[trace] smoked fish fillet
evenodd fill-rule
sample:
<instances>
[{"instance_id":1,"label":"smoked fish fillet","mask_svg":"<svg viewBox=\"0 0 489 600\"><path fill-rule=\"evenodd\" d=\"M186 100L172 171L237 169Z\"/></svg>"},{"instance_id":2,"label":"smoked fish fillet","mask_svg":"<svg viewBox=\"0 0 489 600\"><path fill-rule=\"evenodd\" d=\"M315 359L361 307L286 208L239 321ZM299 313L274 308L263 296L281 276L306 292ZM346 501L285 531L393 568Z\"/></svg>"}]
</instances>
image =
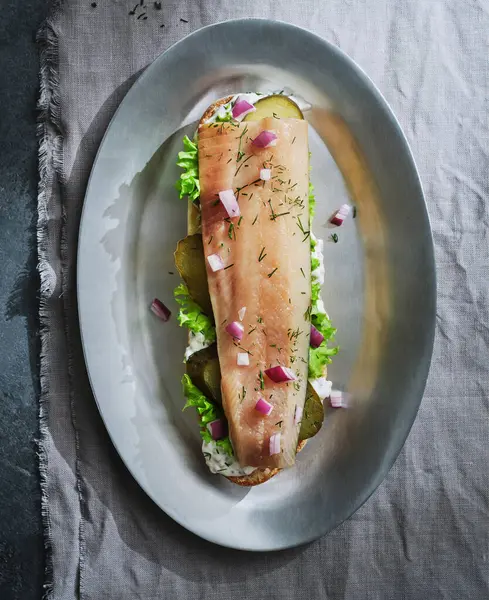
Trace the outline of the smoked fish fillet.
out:
<instances>
[{"instance_id":1,"label":"smoked fish fillet","mask_svg":"<svg viewBox=\"0 0 489 600\"><path fill-rule=\"evenodd\" d=\"M309 177L308 122L297 119L265 118L258 122L201 124L198 129L198 145L201 213L204 255L218 254L224 263L224 269L213 272L206 259L208 280L216 326L218 351L221 370L223 407L228 421L230 436L237 459L242 466L281 468L294 464L300 426L295 419L296 410L301 413L306 394L310 324L311 283L308 192ZM219 198L219 191L233 189L240 208L240 216L230 219ZM265 375L265 369L279 365L293 369L296 381L275 383ZM226 325L239 320L238 313L244 306L246 310L243 320L244 334L239 341L226 332ZM264 130L272 130L277 136L276 145L260 149L251 142ZM272 413L266 417L254 408L260 396L273 405ZM280 452L270 455L270 437L280 432ZM249 366L237 366L237 352L249 353ZM267 182L260 179L260 169L269 169L272 177Z\"/></svg>"}]
</instances>

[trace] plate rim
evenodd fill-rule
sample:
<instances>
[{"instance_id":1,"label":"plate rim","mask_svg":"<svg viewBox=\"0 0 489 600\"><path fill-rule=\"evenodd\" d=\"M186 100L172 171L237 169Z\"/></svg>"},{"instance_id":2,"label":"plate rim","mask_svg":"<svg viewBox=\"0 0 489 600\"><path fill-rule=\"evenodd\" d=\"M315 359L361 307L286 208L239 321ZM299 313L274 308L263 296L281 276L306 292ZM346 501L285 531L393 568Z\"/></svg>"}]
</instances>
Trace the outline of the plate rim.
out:
<instances>
[{"instance_id":1,"label":"plate rim","mask_svg":"<svg viewBox=\"0 0 489 600\"><path fill-rule=\"evenodd\" d=\"M100 142L92 164L83 201L80 217L78 241L76 256L76 295L78 310L78 319L83 356L90 386L98 411L111 442L133 478L148 497L166 514L192 534L220 546L243 551L258 552L277 551L302 546L328 534L345 522L366 503L384 480L399 456L417 417L424 394L432 362L436 323L437 291L437 278L433 234L424 190L414 156L406 136L391 106L364 69L344 51L326 38L301 26L281 20L253 17L248 17L215 22L195 30L174 43L156 57L133 83L122 99L110 120ZM425 351L429 352L429 357L423 366L425 371L421 379L422 390L416 404L413 416L403 435L399 436L389 461L380 466L368 486L364 486L364 493L358 495L363 499L332 527L318 528L318 532L292 543L275 544L267 548L263 547L255 548L226 542L216 536L197 533L186 525L171 509L165 508L161 505L125 458L123 448L116 441L108 424L103 415L103 411L93 384L89 367L80 299L80 291L83 279L81 275L84 263L82 249L87 224L86 213L95 170L108 136L115 125L123 106L151 75L161 60L190 39L204 34L210 30L250 23L288 29L292 32L296 30L314 38L358 76L379 105L386 119L390 120L404 149L408 168L413 177L413 183L418 189L419 197L428 236L426 243L429 254L429 262L425 269L430 272L429 280L432 304L432 313L430 317L430 329L427 333Z\"/></svg>"}]
</instances>

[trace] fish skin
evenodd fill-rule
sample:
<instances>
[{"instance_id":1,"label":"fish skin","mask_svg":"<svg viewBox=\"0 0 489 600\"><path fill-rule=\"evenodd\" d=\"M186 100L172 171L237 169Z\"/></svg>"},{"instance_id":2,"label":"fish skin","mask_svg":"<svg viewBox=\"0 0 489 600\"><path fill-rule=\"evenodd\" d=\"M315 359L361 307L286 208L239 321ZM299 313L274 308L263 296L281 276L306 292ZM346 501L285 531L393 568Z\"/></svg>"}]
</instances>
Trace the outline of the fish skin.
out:
<instances>
[{"instance_id":1,"label":"fish skin","mask_svg":"<svg viewBox=\"0 0 489 600\"><path fill-rule=\"evenodd\" d=\"M218 253L228 268L214 273L206 263L209 286L216 325L218 351L221 368L223 406L229 425L229 432L238 461L243 466L282 468L295 463L299 426L294 424L295 405L303 406L306 393L310 323L305 315L311 302L310 242L299 226L298 216L305 231L309 231L308 185L309 179L308 137L307 122L296 119L265 118L260 121L235 124L203 124L198 128L199 172L201 191L202 230L205 256ZM238 199L242 219L230 219L218 198L218 192L233 188ZM274 383L263 374L265 369L278 364L291 368L297 375L297 382ZM238 320L238 312L244 305L247 310L243 321L244 335L239 343L225 331L226 324ZM254 146L251 142L262 130L274 130L277 136L276 146L262 149ZM253 408L260 395L273 405L273 411L267 418ZM281 432L281 453L271 456L269 450L270 436ZM250 352L250 366L238 368L235 358L243 349ZM271 181L261 182L259 178L261 168L271 168ZM263 375L263 385L260 380L260 371ZM266 256L259 261L260 253Z\"/></svg>"}]
</instances>

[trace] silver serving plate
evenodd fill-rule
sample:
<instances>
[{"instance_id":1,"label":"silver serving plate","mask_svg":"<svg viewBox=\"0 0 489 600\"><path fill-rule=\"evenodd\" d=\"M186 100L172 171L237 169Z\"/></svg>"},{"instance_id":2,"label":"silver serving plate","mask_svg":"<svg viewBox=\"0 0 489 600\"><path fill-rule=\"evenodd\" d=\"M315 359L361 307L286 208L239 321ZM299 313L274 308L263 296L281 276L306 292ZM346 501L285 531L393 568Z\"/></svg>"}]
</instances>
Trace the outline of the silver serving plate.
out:
<instances>
[{"instance_id":1,"label":"silver serving plate","mask_svg":"<svg viewBox=\"0 0 489 600\"><path fill-rule=\"evenodd\" d=\"M163 510L189 530L220 545L249 550L273 550L299 545L327 533L358 509L382 481L398 454L415 419L429 368L435 324L435 273L431 232L419 178L408 144L391 110L367 76L336 47L300 28L278 22L251 19L225 22L201 29L166 51L149 67L125 97L104 138L88 186L80 233L78 269L79 312L87 367L98 406L114 444L139 484ZM147 308L153 297L159 297L177 314L171 291L179 282L172 256L177 240L186 234L186 203L179 200L173 185L180 173L174 162L184 133L192 133L204 109L217 98L239 91L276 91L285 89L299 97L310 125L312 176L317 196L316 235L325 239L326 281L323 298L335 326L341 351L328 371L335 387L351 393L349 408L329 411L323 429L298 456L297 465L255 489L240 488L220 476L211 475L204 464L196 417L190 410L182 414L183 399L180 382L187 336L174 317L167 324L156 320ZM333 231L327 217L345 201L357 207L357 216ZM329 236L337 232L337 244Z\"/></svg>"}]
</instances>

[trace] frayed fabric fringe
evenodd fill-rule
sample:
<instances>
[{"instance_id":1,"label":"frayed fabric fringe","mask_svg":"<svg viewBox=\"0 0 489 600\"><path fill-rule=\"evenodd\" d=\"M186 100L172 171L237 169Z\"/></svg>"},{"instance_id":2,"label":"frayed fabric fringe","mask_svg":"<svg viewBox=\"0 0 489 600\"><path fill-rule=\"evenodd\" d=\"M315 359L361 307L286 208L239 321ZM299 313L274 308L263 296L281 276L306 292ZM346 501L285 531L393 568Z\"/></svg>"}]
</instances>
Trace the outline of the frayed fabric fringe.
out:
<instances>
[{"instance_id":1,"label":"frayed fabric fringe","mask_svg":"<svg viewBox=\"0 0 489 600\"><path fill-rule=\"evenodd\" d=\"M51 600L53 593L53 561L51 539L51 524L47 492L48 480L48 459L47 446L49 435L48 426L47 405L49 390L48 368L49 364L48 348L49 330L48 318L49 316L48 303L57 286L56 274L49 261L49 240L48 236L49 212L49 199L53 190L58 185L63 163L62 148L62 132L60 114L58 63L58 40L51 21L49 19L43 23L37 35L37 41L40 53L40 88L38 106L37 134L39 142L38 159L39 176L37 236L38 252L38 269L40 276L40 303L39 307L41 347L40 364L40 375L41 391L39 407L39 426L40 438L38 442L38 451L41 491L41 505L45 550L45 572L44 595L45 600ZM53 14L60 5L53 6Z\"/></svg>"}]
</instances>

